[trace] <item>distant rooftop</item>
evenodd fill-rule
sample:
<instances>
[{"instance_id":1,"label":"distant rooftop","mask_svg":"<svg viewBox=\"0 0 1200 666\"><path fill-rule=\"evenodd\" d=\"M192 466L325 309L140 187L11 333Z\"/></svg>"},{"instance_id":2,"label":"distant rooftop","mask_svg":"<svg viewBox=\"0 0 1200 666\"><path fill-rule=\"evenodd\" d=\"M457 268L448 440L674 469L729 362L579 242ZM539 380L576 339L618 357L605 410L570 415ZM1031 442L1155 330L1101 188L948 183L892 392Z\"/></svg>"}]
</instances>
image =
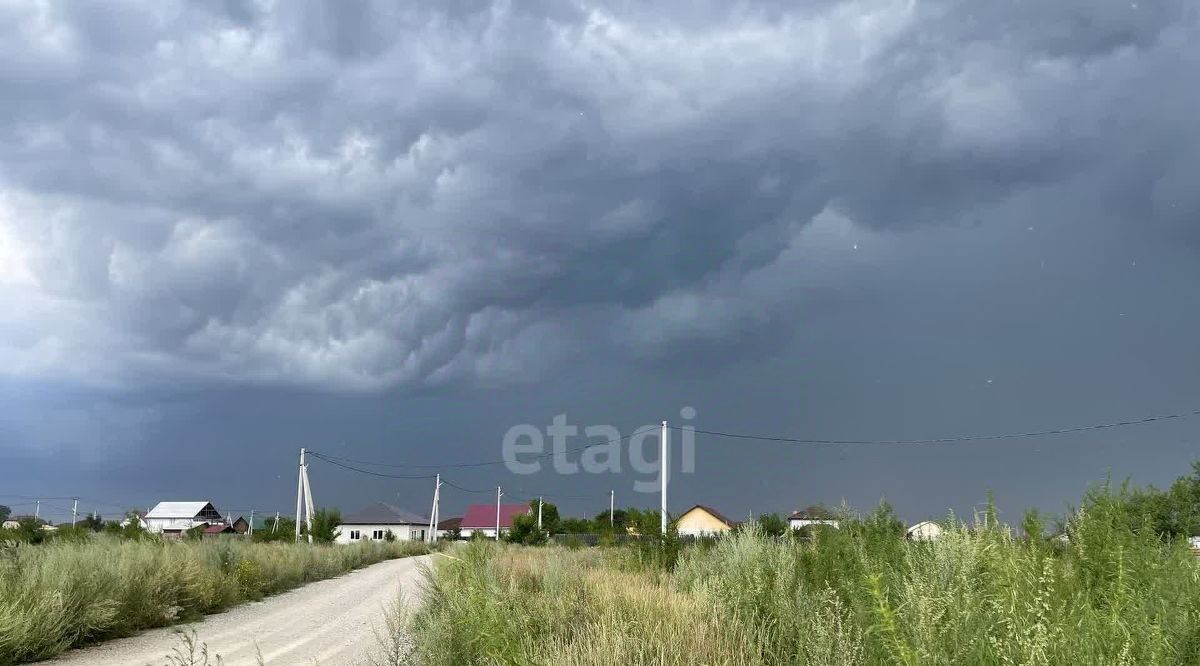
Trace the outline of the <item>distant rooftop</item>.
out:
<instances>
[{"instance_id":1,"label":"distant rooftop","mask_svg":"<svg viewBox=\"0 0 1200 666\"><path fill-rule=\"evenodd\" d=\"M389 504L380 502L364 507L358 511L347 514L343 517L341 524L348 525L367 525L371 524L388 525L423 525L428 526L430 519Z\"/></svg>"}]
</instances>

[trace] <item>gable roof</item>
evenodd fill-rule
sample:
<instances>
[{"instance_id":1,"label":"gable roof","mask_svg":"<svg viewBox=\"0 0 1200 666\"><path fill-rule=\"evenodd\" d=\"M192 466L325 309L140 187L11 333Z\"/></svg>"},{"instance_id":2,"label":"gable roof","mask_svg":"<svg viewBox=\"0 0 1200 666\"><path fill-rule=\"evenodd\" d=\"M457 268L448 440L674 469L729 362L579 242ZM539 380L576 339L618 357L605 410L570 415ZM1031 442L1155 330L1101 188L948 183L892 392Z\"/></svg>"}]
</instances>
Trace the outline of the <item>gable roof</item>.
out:
<instances>
[{"instance_id":1,"label":"gable roof","mask_svg":"<svg viewBox=\"0 0 1200 666\"><path fill-rule=\"evenodd\" d=\"M697 504L683 513L675 522L677 522L689 513L697 509L704 511L724 524L732 528L736 526L734 522L728 519L718 511L708 506L700 504Z\"/></svg>"},{"instance_id":2,"label":"gable roof","mask_svg":"<svg viewBox=\"0 0 1200 666\"><path fill-rule=\"evenodd\" d=\"M233 528L225 524L218 523L218 524L204 526L203 533L208 534L215 534L232 533L236 531Z\"/></svg>"},{"instance_id":3,"label":"gable roof","mask_svg":"<svg viewBox=\"0 0 1200 666\"><path fill-rule=\"evenodd\" d=\"M191 501L189 502L160 502L146 514L146 518L193 518L210 508L213 513L220 515L209 501Z\"/></svg>"},{"instance_id":4,"label":"gable roof","mask_svg":"<svg viewBox=\"0 0 1200 666\"><path fill-rule=\"evenodd\" d=\"M475 504L469 506L462 519L460 527L466 529L477 529L496 528L496 504ZM530 512L530 506L523 504L500 504L500 518L499 522L501 528L512 528L514 517Z\"/></svg>"},{"instance_id":5,"label":"gable roof","mask_svg":"<svg viewBox=\"0 0 1200 666\"><path fill-rule=\"evenodd\" d=\"M389 504L380 502L362 508L343 517L341 524L350 525L368 525L372 524L387 525L428 525L429 519Z\"/></svg>"},{"instance_id":6,"label":"gable roof","mask_svg":"<svg viewBox=\"0 0 1200 666\"><path fill-rule=\"evenodd\" d=\"M789 516L789 520L836 520L836 515L831 511L823 507L817 506L811 506L805 509L795 511Z\"/></svg>"},{"instance_id":7,"label":"gable roof","mask_svg":"<svg viewBox=\"0 0 1200 666\"><path fill-rule=\"evenodd\" d=\"M460 527L463 519L462 517L453 517L440 521L437 525L437 529L442 530L453 530Z\"/></svg>"}]
</instances>

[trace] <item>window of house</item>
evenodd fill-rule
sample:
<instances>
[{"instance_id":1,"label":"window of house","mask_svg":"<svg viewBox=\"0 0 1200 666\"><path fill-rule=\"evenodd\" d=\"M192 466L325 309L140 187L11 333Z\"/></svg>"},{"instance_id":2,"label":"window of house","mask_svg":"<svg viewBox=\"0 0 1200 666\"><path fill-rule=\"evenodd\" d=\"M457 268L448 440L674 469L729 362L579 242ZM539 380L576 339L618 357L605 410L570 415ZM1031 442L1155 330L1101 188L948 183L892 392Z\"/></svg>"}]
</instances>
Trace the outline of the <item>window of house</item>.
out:
<instances>
[{"instance_id":1,"label":"window of house","mask_svg":"<svg viewBox=\"0 0 1200 666\"><path fill-rule=\"evenodd\" d=\"M385 530L374 530L372 534L372 538L376 540L380 540L385 538L384 536Z\"/></svg>"},{"instance_id":2,"label":"window of house","mask_svg":"<svg viewBox=\"0 0 1200 666\"><path fill-rule=\"evenodd\" d=\"M359 540L361 535L359 530L351 530L349 533L349 539L353 541L354 540Z\"/></svg>"}]
</instances>

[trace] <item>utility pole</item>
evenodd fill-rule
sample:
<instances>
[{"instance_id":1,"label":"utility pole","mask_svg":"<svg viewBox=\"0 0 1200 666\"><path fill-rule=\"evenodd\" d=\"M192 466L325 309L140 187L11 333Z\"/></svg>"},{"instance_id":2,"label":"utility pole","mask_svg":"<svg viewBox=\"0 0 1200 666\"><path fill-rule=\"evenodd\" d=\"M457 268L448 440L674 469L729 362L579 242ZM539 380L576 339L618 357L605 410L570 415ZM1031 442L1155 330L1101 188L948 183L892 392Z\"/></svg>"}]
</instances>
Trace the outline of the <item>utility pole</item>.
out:
<instances>
[{"instance_id":1,"label":"utility pole","mask_svg":"<svg viewBox=\"0 0 1200 666\"><path fill-rule=\"evenodd\" d=\"M435 488L431 510L430 523L429 525L430 533L428 540L431 544L436 541L436 537L440 499L440 488L443 484L440 480L440 473L436 474Z\"/></svg>"},{"instance_id":2,"label":"utility pole","mask_svg":"<svg viewBox=\"0 0 1200 666\"><path fill-rule=\"evenodd\" d=\"M538 513L537 526L540 533L542 530L542 512L543 500L541 496L539 496L538 501Z\"/></svg>"},{"instance_id":3,"label":"utility pole","mask_svg":"<svg viewBox=\"0 0 1200 666\"><path fill-rule=\"evenodd\" d=\"M501 489L498 485L497 489L496 512L496 532L495 539L498 543L500 539L500 499L503 495Z\"/></svg>"},{"instance_id":4,"label":"utility pole","mask_svg":"<svg viewBox=\"0 0 1200 666\"><path fill-rule=\"evenodd\" d=\"M280 512L277 511L275 515L274 521L271 532L274 533L276 532L279 524Z\"/></svg>"},{"instance_id":5,"label":"utility pole","mask_svg":"<svg viewBox=\"0 0 1200 666\"><path fill-rule=\"evenodd\" d=\"M614 528L614 506L615 492L614 490L610 490L610 530Z\"/></svg>"},{"instance_id":6,"label":"utility pole","mask_svg":"<svg viewBox=\"0 0 1200 666\"><path fill-rule=\"evenodd\" d=\"M35 509L35 522L40 521L40 499L36 500Z\"/></svg>"},{"instance_id":7,"label":"utility pole","mask_svg":"<svg viewBox=\"0 0 1200 666\"><path fill-rule=\"evenodd\" d=\"M255 510L251 508L249 521L248 534L253 537L254 525L254 518Z\"/></svg>"},{"instance_id":8,"label":"utility pole","mask_svg":"<svg viewBox=\"0 0 1200 666\"><path fill-rule=\"evenodd\" d=\"M665 536L667 532L667 511L668 471L669 467L668 454L668 436L667 421L663 420L661 429L660 444L661 508L661 533Z\"/></svg>"},{"instance_id":9,"label":"utility pole","mask_svg":"<svg viewBox=\"0 0 1200 666\"><path fill-rule=\"evenodd\" d=\"M76 526L77 517L78 501L78 497L73 498L72 519L72 527Z\"/></svg>"},{"instance_id":10,"label":"utility pole","mask_svg":"<svg viewBox=\"0 0 1200 666\"><path fill-rule=\"evenodd\" d=\"M296 501L295 524L295 540L299 541L300 535L302 509L304 505L303 502L304 484L303 473L305 461L305 449L301 447L300 452L297 494Z\"/></svg>"},{"instance_id":11,"label":"utility pole","mask_svg":"<svg viewBox=\"0 0 1200 666\"><path fill-rule=\"evenodd\" d=\"M311 532L314 509L309 481L307 473L306 450L301 447L300 454L296 512L295 539L300 540L302 511L304 515L304 524L308 529L308 540L311 544L313 540Z\"/></svg>"}]
</instances>

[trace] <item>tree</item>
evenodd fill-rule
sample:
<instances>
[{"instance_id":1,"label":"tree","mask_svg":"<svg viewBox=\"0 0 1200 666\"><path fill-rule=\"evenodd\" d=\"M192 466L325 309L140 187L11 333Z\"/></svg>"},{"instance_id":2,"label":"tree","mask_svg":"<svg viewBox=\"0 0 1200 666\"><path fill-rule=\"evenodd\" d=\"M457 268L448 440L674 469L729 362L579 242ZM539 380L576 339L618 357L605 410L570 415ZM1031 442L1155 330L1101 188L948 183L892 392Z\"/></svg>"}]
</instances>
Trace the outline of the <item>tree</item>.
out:
<instances>
[{"instance_id":1,"label":"tree","mask_svg":"<svg viewBox=\"0 0 1200 666\"><path fill-rule=\"evenodd\" d=\"M593 521L599 531L604 532L612 531L623 534L626 530L627 520L627 512L622 509L617 509L612 512L612 518L610 522L609 510L604 511L596 515Z\"/></svg>"},{"instance_id":2,"label":"tree","mask_svg":"<svg viewBox=\"0 0 1200 666\"><path fill-rule=\"evenodd\" d=\"M337 528L341 523L342 518L338 508L320 508L313 514L311 522L311 535L315 543L329 544L333 542L340 533Z\"/></svg>"},{"instance_id":3,"label":"tree","mask_svg":"<svg viewBox=\"0 0 1200 666\"><path fill-rule=\"evenodd\" d=\"M779 515L775 513L763 513L758 516L755 522L761 532L765 535L773 537L779 537L789 533L790 529L789 523Z\"/></svg>"},{"instance_id":4,"label":"tree","mask_svg":"<svg viewBox=\"0 0 1200 666\"><path fill-rule=\"evenodd\" d=\"M543 530L548 534L556 533L560 531L560 514L557 506L549 502L542 502L542 522ZM535 520L535 526L538 509L538 500L535 499L530 502L531 514Z\"/></svg>"},{"instance_id":5,"label":"tree","mask_svg":"<svg viewBox=\"0 0 1200 666\"><path fill-rule=\"evenodd\" d=\"M11 514L11 508L5 505L0 505L0 522L7 520Z\"/></svg>"},{"instance_id":6,"label":"tree","mask_svg":"<svg viewBox=\"0 0 1200 666\"><path fill-rule=\"evenodd\" d=\"M528 545L539 545L545 543L547 539L545 532L537 529L536 515L523 514L514 517L513 526L503 537L507 542Z\"/></svg>"},{"instance_id":7,"label":"tree","mask_svg":"<svg viewBox=\"0 0 1200 666\"><path fill-rule=\"evenodd\" d=\"M595 532L595 525L591 520L584 518L566 518L561 521L559 533L568 534L590 534Z\"/></svg>"},{"instance_id":8,"label":"tree","mask_svg":"<svg viewBox=\"0 0 1200 666\"><path fill-rule=\"evenodd\" d=\"M77 521L76 526L80 528L95 532L99 532L104 529L104 522L98 514L89 514L82 519Z\"/></svg>"},{"instance_id":9,"label":"tree","mask_svg":"<svg viewBox=\"0 0 1200 666\"><path fill-rule=\"evenodd\" d=\"M295 523L294 519L281 516L276 527L274 519L269 520L261 529L256 529L252 538L254 542L291 542L295 540Z\"/></svg>"}]
</instances>

